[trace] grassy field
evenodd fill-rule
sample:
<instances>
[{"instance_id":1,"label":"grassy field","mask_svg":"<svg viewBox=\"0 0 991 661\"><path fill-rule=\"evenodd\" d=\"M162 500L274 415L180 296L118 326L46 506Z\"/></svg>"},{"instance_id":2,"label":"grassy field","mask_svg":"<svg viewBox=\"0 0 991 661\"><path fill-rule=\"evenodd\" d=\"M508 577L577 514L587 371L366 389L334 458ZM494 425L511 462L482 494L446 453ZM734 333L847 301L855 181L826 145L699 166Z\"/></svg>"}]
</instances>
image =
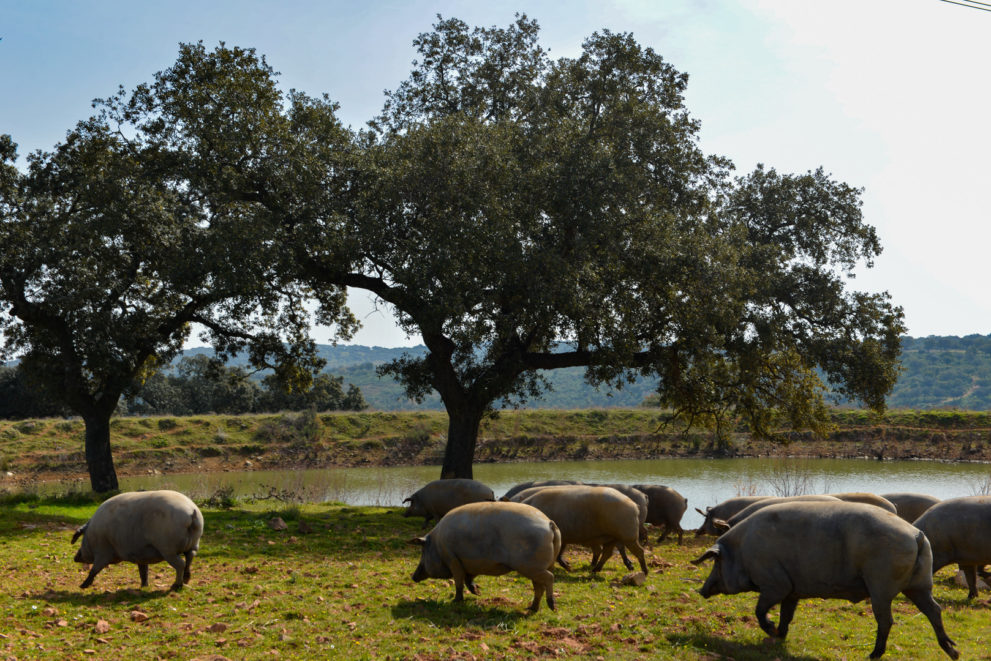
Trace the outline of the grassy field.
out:
<instances>
[{"instance_id":1,"label":"grassy field","mask_svg":"<svg viewBox=\"0 0 991 661\"><path fill-rule=\"evenodd\" d=\"M325 505L272 509L271 503L239 503L229 509L204 509L206 528L188 586L179 594L167 591L175 574L165 563L151 566L149 588L140 589L135 565L121 564L105 569L87 591L78 588L86 572L72 560L71 534L95 511L96 503L8 499L0 508L0 659L81 659L478 659L519 658L768 660L865 659L873 646L875 624L868 604L814 600L802 601L786 643L767 640L754 619L755 593L704 600L695 591L709 571L690 564L712 541L687 537L684 547L669 542L648 549L649 576L642 587L619 584L626 571L616 556L597 577L588 573L588 555L572 547L573 573L555 569L557 610L524 611L532 596L530 582L516 575L478 578L482 596L467 595L464 604L454 604L451 581L411 582L420 551L406 542L421 533L419 520L403 519L396 510ZM936 598L943 605L946 629L965 659L991 659L988 592L968 604L965 589L952 584L950 568L937 575ZM886 659L944 659L927 620L906 600L898 598ZM278 515L288 524L287 530L273 530L268 522Z\"/></svg>"}]
</instances>

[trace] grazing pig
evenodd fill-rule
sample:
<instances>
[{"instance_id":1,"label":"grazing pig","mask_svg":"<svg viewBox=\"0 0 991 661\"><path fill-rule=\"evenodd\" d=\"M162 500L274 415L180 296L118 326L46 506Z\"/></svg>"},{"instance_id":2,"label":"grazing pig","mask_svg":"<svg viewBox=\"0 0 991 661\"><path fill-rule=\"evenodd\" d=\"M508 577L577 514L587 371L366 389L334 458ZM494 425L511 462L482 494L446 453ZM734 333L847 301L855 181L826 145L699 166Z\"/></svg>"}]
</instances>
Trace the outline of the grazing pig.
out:
<instances>
[{"instance_id":1,"label":"grazing pig","mask_svg":"<svg viewBox=\"0 0 991 661\"><path fill-rule=\"evenodd\" d=\"M703 523L696 531L696 537L703 535L717 536L722 533L715 526L715 520L727 520L746 507L756 502L768 498L765 496L741 496L728 499L712 507L707 507L705 512L696 507L696 511L704 517Z\"/></svg>"},{"instance_id":2,"label":"grazing pig","mask_svg":"<svg viewBox=\"0 0 991 661\"><path fill-rule=\"evenodd\" d=\"M824 495L800 495L802 496L780 497L770 497L762 499L744 508L725 521L717 519L713 522L716 529L725 532L753 514L767 507L775 504L791 502L835 502L841 500L832 496Z\"/></svg>"},{"instance_id":3,"label":"grazing pig","mask_svg":"<svg viewBox=\"0 0 991 661\"><path fill-rule=\"evenodd\" d=\"M537 509L527 505L509 502L480 502L460 506L447 513L425 537L416 538L411 542L422 547L420 561L412 577L416 583L428 578L455 578L455 601L462 601L464 585L477 596L478 590L473 580L476 575L501 575L514 570L533 581L534 597L529 609L535 613L539 608L541 596L545 594L548 608L555 609L553 590L554 575L551 571L561 547L561 534L554 522Z\"/></svg>"},{"instance_id":4,"label":"grazing pig","mask_svg":"<svg viewBox=\"0 0 991 661\"><path fill-rule=\"evenodd\" d=\"M882 497L892 503L896 508L899 517L911 523L920 517L924 512L937 503L941 502L939 498L925 494L900 492L902 493L896 493L882 494Z\"/></svg>"},{"instance_id":5,"label":"grazing pig","mask_svg":"<svg viewBox=\"0 0 991 661\"><path fill-rule=\"evenodd\" d=\"M465 504L477 502L494 501L495 499L492 489L480 482L470 479L457 478L436 480L429 483L404 500L403 503L410 502L409 506L403 513L403 517L418 516L425 516L423 527L426 528L429 522L434 518L439 519L452 509Z\"/></svg>"},{"instance_id":6,"label":"grazing pig","mask_svg":"<svg viewBox=\"0 0 991 661\"><path fill-rule=\"evenodd\" d=\"M894 504L883 497L872 493L864 492L845 492L843 493L833 493L828 495L847 502L858 502L875 506L897 515L897 509Z\"/></svg>"},{"instance_id":7,"label":"grazing pig","mask_svg":"<svg viewBox=\"0 0 991 661\"><path fill-rule=\"evenodd\" d=\"M648 497L648 511L646 521L653 526L664 527L663 532L657 541L662 542L670 532L675 531L678 536L678 544L682 543L684 531L680 524L682 517L687 509L687 499L675 490L667 486L638 484L633 486Z\"/></svg>"},{"instance_id":8,"label":"grazing pig","mask_svg":"<svg viewBox=\"0 0 991 661\"><path fill-rule=\"evenodd\" d=\"M199 509L187 496L173 490L124 493L112 497L100 505L89 521L79 528L72 537L72 544L82 535L82 542L74 558L76 562L93 565L80 588L88 588L98 573L108 565L124 561L137 563L142 588L148 584L148 564L166 561L176 570L176 578L171 588L179 591L190 579L190 565L197 552L204 525L203 517Z\"/></svg>"},{"instance_id":9,"label":"grazing pig","mask_svg":"<svg viewBox=\"0 0 991 661\"><path fill-rule=\"evenodd\" d=\"M592 567L593 573L600 570L617 544L621 544L638 558L641 569L646 575L647 568L643 550L639 542L639 508L631 499L614 489L607 487L595 487L584 485L556 486L543 488L526 499L525 503L539 509L558 525L562 538L562 548L570 543L591 547L594 553L602 549ZM558 562L567 569L571 569L559 554Z\"/></svg>"},{"instance_id":10,"label":"grazing pig","mask_svg":"<svg viewBox=\"0 0 991 661\"><path fill-rule=\"evenodd\" d=\"M508 490L499 500L504 501L522 502L514 497L526 489L537 488L549 486L557 486L583 484L579 481L562 479L552 479L546 480L530 481L518 484Z\"/></svg>"},{"instance_id":11,"label":"grazing pig","mask_svg":"<svg viewBox=\"0 0 991 661\"><path fill-rule=\"evenodd\" d=\"M971 496L944 500L928 509L914 522L914 526L925 533L932 547L934 572L951 563L957 563L965 575L968 587L968 600L978 595L976 575L978 569L991 562L991 496Z\"/></svg>"},{"instance_id":12,"label":"grazing pig","mask_svg":"<svg viewBox=\"0 0 991 661\"><path fill-rule=\"evenodd\" d=\"M940 607L932 597L932 552L925 534L894 515L865 504L838 501L830 502L794 502L772 504L760 510L723 535L693 563L697 565L712 557L715 561L711 573L699 591L703 597L752 591L759 592L755 615L761 627L769 635L784 639L799 600L805 598L839 598L855 602L868 598L878 626L871 659L879 658L884 652L892 622L891 601L900 591L929 619L941 648L954 660L959 655L943 626ZM780 602L780 618L777 628L767 617L768 610Z\"/></svg>"}]
</instances>

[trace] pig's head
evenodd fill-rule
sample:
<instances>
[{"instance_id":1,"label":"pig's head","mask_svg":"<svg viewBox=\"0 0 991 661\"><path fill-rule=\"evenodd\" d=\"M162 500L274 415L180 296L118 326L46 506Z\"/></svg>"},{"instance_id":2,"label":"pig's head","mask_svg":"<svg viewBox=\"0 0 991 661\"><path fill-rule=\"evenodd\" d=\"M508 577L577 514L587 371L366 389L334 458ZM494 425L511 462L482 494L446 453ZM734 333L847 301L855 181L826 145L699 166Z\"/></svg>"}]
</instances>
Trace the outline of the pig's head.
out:
<instances>
[{"instance_id":1,"label":"pig's head","mask_svg":"<svg viewBox=\"0 0 991 661\"><path fill-rule=\"evenodd\" d=\"M411 539L410 544L421 546L421 556L420 561L412 576L413 582L419 582L429 578L436 578L443 579L452 577L452 573L442 559L434 541L428 536Z\"/></svg>"},{"instance_id":2,"label":"pig's head","mask_svg":"<svg viewBox=\"0 0 991 661\"><path fill-rule=\"evenodd\" d=\"M736 561L732 549L728 549L723 545L718 543L708 549L698 558L691 563L698 566L709 559L713 559L714 563L710 574L703 585L698 591L705 598L720 594L735 594L756 589L754 585L740 563Z\"/></svg>"},{"instance_id":3,"label":"pig's head","mask_svg":"<svg viewBox=\"0 0 991 661\"><path fill-rule=\"evenodd\" d=\"M704 519L702 524L696 531L696 537L707 535L718 536L724 532L717 528L716 523L717 520L714 515L711 507L707 507L705 512L698 508L694 508Z\"/></svg>"},{"instance_id":4,"label":"pig's head","mask_svg":"<svg viewBox=\"0 0 991 661\"><path fill-rule=\"evenodd\" d=\"M413 495L403 500L403 503L409 503L408 508L403 513L403 517L418 516L426 517L427 513L418 494L413 494Z\"/></svg>"}]
</instances>

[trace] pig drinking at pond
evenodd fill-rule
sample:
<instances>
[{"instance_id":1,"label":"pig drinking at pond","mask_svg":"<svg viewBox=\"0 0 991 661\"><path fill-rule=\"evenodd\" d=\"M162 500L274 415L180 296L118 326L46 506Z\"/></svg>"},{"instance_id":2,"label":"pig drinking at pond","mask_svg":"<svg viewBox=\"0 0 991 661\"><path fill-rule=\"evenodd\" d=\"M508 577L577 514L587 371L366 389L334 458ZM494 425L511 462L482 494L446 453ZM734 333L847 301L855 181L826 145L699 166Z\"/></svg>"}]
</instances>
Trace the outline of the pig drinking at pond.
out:
<instances>
[{"instance_id":1,"label":"pig drinking at pond","mask_svg":"<svg viewBox=\"0 0 991 661\"><path fill-rule=\"evenodd\" d=\"M436 480L429 483L402 501L409 502L409 506L403 513L403 517L418 516L424 516L424 529L432 519L439 519L451 510L462 505L475 502L494 501L495 499L492 489L480 482L470 479L457 478Z\"/></svg>"},{"instance_id":2,"label":"pig drinking at pond","mask_svg":"<svg viewBox=\"0 0 991 661\"><path fill-rule=\"evenodd\" d=\"M914 522L914 526L925 533L932 547L934 572L951 563L958 563L965 576L969 590L968 599L978 595L976 575L978 569L991 562L991 496L971 496L944 500L933 506Z\"/></svg>"},{"instance_id":3,"label":"pig drinking at pond","mask_svg":"<svg viewBox=\"0 0 991 661\"><path fill-rule=\"evenodd\" d=\"M734 526L693 563L697 565L711 558L715 560L712 571L699 592L703 597L752 591L760 592L756 607L756 618L767 635L784 639L799 600L805 598L839 598L856 602L869 597L873 613L878 625L872 659L879 658L884 652L892 623L891 602L901 592L929 619L941 648L954 660L959 655L944 629L940 609L932 596L932 553L929 542L921 531L894 515L869 504L838 502L792 502L775 504L762 509ZM780 602L779 624L776 628L767 617L768 610Z\"/></svg>"},{"instance_id":4,"label":"pig drinking at pond","mask_svg":"<svg viewBox=\"0 0 991 661\"><path fill-rule=\"evenodd\" d=\"M171 589L180 590L190 579L190 565L197 552L204 525L203 517L199 509L187 496L174 491L156 491L125 493L114 496L100 505L89 521L74 533L72 544L82 535L82 543L74 558L76 562L93 565L81 588L89 587L98 573L108 565L124 561L137 563L142 588L148 584L148 564L166 561L176 570L176 578Z\"/></svg>"},{"instance_id":5,"label":"pig drinking at pond","mask_svg":"<svg viewBox=\"0 0 991 661\"><path fill-rule=\"evenodd\" d=\"M545 594L548 607L554 610L553 577L551 570L561 548L561 534L554 522L538 510L527 505L510 502L483 502L464 505L448 512L428 534L411 542L421 546L421 559L411 578L417 583L427 578L453 578L455 582L455 601L462 601L465 584L474 595L479 592L473 580L476 575L501 575L511 571L516 571L533 582L534 597L529 609L535 613L539 608L541 596Z\"/></svg>"}]
</instances>

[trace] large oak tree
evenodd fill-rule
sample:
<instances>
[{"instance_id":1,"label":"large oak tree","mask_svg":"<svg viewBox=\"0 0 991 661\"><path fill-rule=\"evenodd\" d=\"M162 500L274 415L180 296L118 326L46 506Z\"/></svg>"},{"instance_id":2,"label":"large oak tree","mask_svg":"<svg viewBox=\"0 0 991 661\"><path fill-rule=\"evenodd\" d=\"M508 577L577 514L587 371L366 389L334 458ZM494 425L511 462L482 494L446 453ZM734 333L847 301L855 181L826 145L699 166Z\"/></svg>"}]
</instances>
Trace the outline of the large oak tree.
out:
<instances>
[{"instance_id":1,"label":"large oak tree","mask_svg":"<svg viewBox=\"0 0 991 661\"><path fill-rule=\"evenodd\" d=\"M338 213L313 216L298 226L297 257L309 283L317 288L340 284L369 291L391 307L402 329L422 336L429 353L396 361L381 370L398 378L414 399L436 389L451 418L441 477L470 477L480 421L496 402L520 403L547 387L538 370L585 366L589 382L619 385L638 375L659 374L661 403L696 419L720 420L741 415L759 435L781 414L795 426L818 426L825 420L822 377L838 392L880 409L895 380L903 313L885 295L849 291L847 278L881 252L878 237L861 216L860 192L817 170L793 176L762 167L735 179L727 159L706 155L699 147L699 124L683 106L688 78L628 34L598 33L588 38L579 57L552 60L538 43L538 26L523 15L507 28L470 28L460 20L442 19L414 42L419 54L409 78L388 95L384 110L359 140L366 160L351 176L349 219L344 226ZM352 262L329 259L323 246L337 244L344 236Z\"/></svg>"},{"instance_id":2,"label":"large oak tree","mask_svg":"<svg viewBox=\"0 0 991 661\"><path fill-rule=\"evenodd\" d=\"M110 445L110 418L123 395L178 354L196 323L222 356L247 348L254 364L270 366L285 383L303 388L318 365L308 333L310 316L303 304L313 293L292 281L286 254L278 240L280 224L318 202L323 213L333 206L335 164L327 156L347 153L352 136L338 124L330 101L279 92L272 69L252 51L222 46L209 53L201 44L182 45L177 62L150 83L96 102L97 114L78 124L54 150L30 155L24 172L16 167L16 148L9 136L0 137L0 325L7 355L19 355L23 369L84 419L86 457L93 490L103 492L119 488ZM337 324L344 336L354 327L342 288L330 284L320 290L320 321ZM270 213L274 199L279 201L280 216Z\"/></svg>"}]
</instances>

